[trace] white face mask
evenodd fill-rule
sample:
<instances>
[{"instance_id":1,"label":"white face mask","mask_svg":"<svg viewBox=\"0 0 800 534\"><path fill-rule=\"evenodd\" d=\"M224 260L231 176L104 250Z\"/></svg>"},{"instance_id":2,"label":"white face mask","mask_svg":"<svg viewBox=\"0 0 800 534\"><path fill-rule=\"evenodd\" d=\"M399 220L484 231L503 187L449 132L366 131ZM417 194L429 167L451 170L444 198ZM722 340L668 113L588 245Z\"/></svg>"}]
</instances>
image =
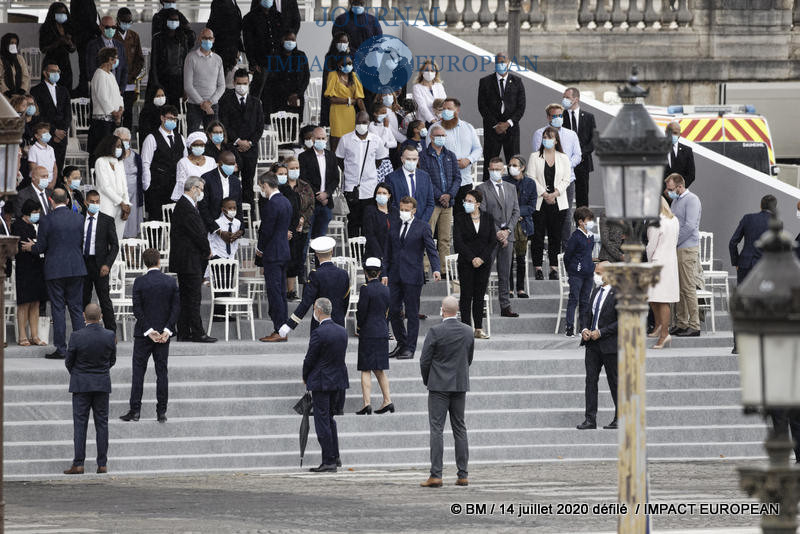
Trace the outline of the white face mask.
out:
<instances>
[{"instance_id":1,"label":"white face mask","mask_svg":"<svg viewBox=\"0 0 800 534\"><path fill-rule=\"evenodd\" d=\"M799 220L800 218L800 209L798 209L796 213L796 216Z\"/></svg>"},{"instance_id":2,"label":"white face mask","mask_svg":"<svg viewBox=\"0 0 800 534\"><path fill-rule=\"evenodd\" d=\"M249 86L248 84L239 84L235 86L236 93L241 96L244 96L248 94Z\"/></svg>"},{"instance_id":3,"label":"white face mask","mask_svg":"<svg viewBox=\"0 0 800 534\"><path fill-rule=\"evenodd\" d=\"M514 165L508 167L508 171L511 176L514 177L518 176L520 173L520 168Z\"/></svg>"},{"instance_id":4,"label":"white face mask","mask_svg":"<svg viewBox=\"0 0 800 534\"><path fill-rule=\"evenodd\" d=\"M368 125L366 124L356 124L355 129L356 133L360 135L365 135L368 131Z\"/></svg>"},{"instance_id":5,"label":"white face mask","mask_svg":"<svg viewBox=\"0 0 800 534\"><path fill-rule=\"evenodd\" d=\"M592 220L585 222L585 228L587 232L591 232L594 230L595 226L595 222Z\"/></svg>"},{"instance_id":6,"label":"white face mask","mask_svg":"<svg viewBox=\"0 0 800 534\"><path fill-rule=\"evenodd\" d=\"M411 221L411 220L413 216L411 212L409 211L400 211L399 214L401 221L405 223Z\"/></svg>"},{"instance_id":7,"label":"white face mask","mask_svg":"<svg viewBox=\"0 0 800 534\"><path fill-rule=\"evenodd\" d=\"M423 73L423 77L426 81L431 82L435 79L436 75L436 73L432 71L426 71L424 72Z\"/></svg>"},{"instance_id":8,"label":"white face mask","mask_svg":"<svg viewBox=\"0 0 800 534\"><path fill-rule=\"evenodd\" d=\"M307 139L303 141L306 148L310 148L314 146L314 140L312 139Z\"/></svg>"},{"instance_id":9,"label":"white face mask","mask_svg":"<svg viewBox=\"0 0 800 534\"><path fill-rule=\"evenodd\" d=\"M489 173L490 178L493 182L497 183L501 181L502 177L502 172L498 170L490 170Z\"/></svg>"},{"instance_id":10,"label":"white face mask","mask_svg":"<svg viewBox=\"0 0 800 534\"><path fill-rule=\"evenodd\" d=\"M16 44L10 44L8 48L9 53L12 54L16 54L18 53L18 49Z\"/></svg>"},{"instance_id":11,"label":"white face mask","mask_svg":"<svg viewBox=\"0 0 800 534\"><path fill-rule=\"evenodd\" d=\"M237 211L235 210L228 210L227 213L228 218L232 219L236 217Z\"/></svg>"},{"instance_id":12,"label":"white face mask","mask_svg":"<svg viewBox=\"0 0 800 534\"><path fill-rule=\"evenodd\" d=\"M197 194L196 199L196 203L198 203L202 201L204 197L204 193L205 192L201 191Z\"/></svg>"},{"instance_id":13,"label":"white face mask","mask_svg":"<svg viewBox=\"0 0 800 534\"><path fill-rule=\"evenodd\" d=\"M166 104L166 98L167 97L164 96L160 97L155 97L153 100L154 105L158 107L160 107Z\"/></svg>"},{"instance_id":14,"label":"white face mask","mask_svg":"<svg viewBox=\"0 0 800 534\"><path fill-rule=\"evenodd\" d=\"M594 273L593 278L594 278L594 282L596 286L603 286L603 280L601 275L596 273Z\"/></svg>"}]
</instances>

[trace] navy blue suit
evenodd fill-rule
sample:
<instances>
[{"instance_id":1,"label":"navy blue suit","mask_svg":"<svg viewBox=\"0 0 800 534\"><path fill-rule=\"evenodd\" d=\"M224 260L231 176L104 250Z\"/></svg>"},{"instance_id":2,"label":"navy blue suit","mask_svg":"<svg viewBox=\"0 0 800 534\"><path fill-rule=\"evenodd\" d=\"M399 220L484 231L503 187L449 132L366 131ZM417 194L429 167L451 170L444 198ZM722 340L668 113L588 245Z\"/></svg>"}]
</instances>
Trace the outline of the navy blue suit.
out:
<instances>
[{"instance_id":1,"label":"navy blue suit","mask_svg":"<svg viewBox=\"0 0 800 534\"><path fill-rule=\"evenodd\" d=\"M401 352L408 350L413 354L416 348L419 326L419 319L418 315L421 291L424 283L423 255L426 251L433 272L440 272L439 257L427 222L412 220L408 227L406 237L401 240L404 225L400 219L392 220L388 241L385 274L388 279L390 294L390 318L394 334ZM404 307L408 328L403 324L402 311Z\"/></svg>"},{"instance_id":2,"label":"navy blue suit","mask_svg":"<svg viewBox=\"0 0 800 534\"><path fill-rule=\"evenodd\" d=\"M587 237L580 229L576 229L568 241L564 255L564 262L567 273L570 290L566 314L567 328L574 328L574 319L575 309L579 304L579 312L580 316L578 324L583 324L588 313L589 299L593 286L594 264L592 260L592 252L595 240L591 234Z\"/></svg>"},{"instance_id":3,"label":"navy blue suit","mask_svg":"<svg viewBox=\"0 0 800 534\"><path fill-rule=\"evenodd\" d=\"M217 168L200 176L205 180L204 193L204 197L202 201L198 203L198 210L209 234L219 229L216 219L220 217L223 198L222 178L220 177L221 170ZM228 177L229 183L229 197L236 199L237 213L237 218L242 222L242 185L237 173L235 173Z\"/></svg>"},{"instance_id":4,"label":"navy blue suit","mask_svg":"<svg viewBox=\"0 0 800 534\"><path fill-rule=\"evenodd\" d=\"M85 327L82 312L83 280L87 272L82 250L84 218L63 206L59 206L40 221L37 242L31 249L34 254L45 254L44 273L53 316L53 341L57 351L63 355L66 351L66 327L65 308L69 310L73 332Z\"/></svg>"},{"instance_id":5,"label":"navy blue suit","mask_svg":"<svg viewBox=\"0 0 800 534\"><path fill-rule=\"evenodd\" d=\"M83 466L85 458L85 450L89 411L92 410L96 434L97 456L97 467L106 466L108 445L108 421L109 395L111 391L110 368L116 363L116 345L114 332L104 329L100 323L93 323L80 330L75 331L71 337L65 361L65 365L70 374L69 392L73 393L74 454L73 465Z\"/></svg>"},{"instance_id":6,"label":"navy blue suit","mask_svg":"<svg viewBox=\"0 0 800 534\"><path fill-rule=\"evenodd\" d=\"M343 327L328 319L323 321L311 334L307 353L303 365L303 377L307 390L312 391L315 429L322 451L322 464L334 466L339 455L337 428L334 419L335 408L344 396L342 391L350 387L345 359L348 340L347 332Z\"/></svg>"},{"instance_id":7,"label":"navy blue suit","mask_svg":"<svg viewBox=\"0 0 800 534\"><path fill-rule=\"evenodd\" d=\"M590 298L591 310L585 317L585 322L581 323L581 329L600 330L600 336L597 340L581 341L581 345L585 345L585 357L586 379L585 385L586 407L586 419L591 422L596 422L596 418L598 399L598 381L601 368L604 367L613 401L615 405L615 420L616 418L618 373L617 365L618 343L618 324L616 304L616 292L613 287L607 285L602 287L605 296L600 307L597 299L601 288L595 288ZM595 324L595 313L598 319Z\"/></svg>"},{"instance_id":8,"label":"navy blue suit","mask_svg":"<svg viewBox=\"0 0 800 534\"><path fill-rule=\"evenodd\" d=\"M288 232L291 226L292 208L290 201L279 192L262 204L261 213L261 223L257 248L262 254L262 261L265 279L265 285L269 307L269 314L273 324L273 331L277 332L283 324L287 322L288 314L286 296L286 268L291 256L289 247Z\"/></svg>"},{"instance_id":9,"label":"navy blue suit","mask_svg":"<svg viewBox=\"0 0 800 534\"><path fill-rule=\"evenodd\" d=\"M140 412L144 378L149 357L153 356L156 374L157 414L164 414L167 408L168 396L168 370L167 363L169 351L169 340L165 343L156 343L148 337L150 329L159 334L166 330L174 333L180 310L179 289L176 280L156 269L152 269L134 281L132 292L133 312L137 321L134 330L134 341L132 367L132 378L130 404L130 411Z\"/></svg>"},{"instance_id":10,"label":"navy blue suit","mask_svg":"<svg viewBox=\"0 0 800 534\"><path fill-rule=\"evenodd\" d=\"M757 213L746 214L740 221L729 243L729 249L731 261L731 265L737 267L737 283L741 283L759 260L762 254L760 250L756 247L756 243L759 239L768 229L769 221L772 214L765 209ZM744 245L740 253L738 249L738 244L744 237Z\"/></svg>"},{"instance_id":11,"label":"navy blue suit","mask_svg":"<svg viewBox=\"0 0 800 534\"><path fill-rule=\"evenodd\" d=\"M415 183L415 194L411 195L406 180L406 176L403 168L400 168L386 176L385 181L391 188L392 192L391 201L393 208L399 210L399 201L406 196L413 196L417 202L417 210L414 217L428 224L433 213L434 209L434 191L431 181L430 175L421 168L417 168L413 174Z\"/></svg>"},{"instance_id":12,"label":"navy blue suit","mask_svg":"<svg viewBox=\"0 0 800 534\"><path fill-rule=\"evenodd\" d=\"M327 261L319 265L319 267L309 273L308 281L303 287L302 299L286 324L293 329L301 322L308 310L312 308L317 298L328 298L332 304L332 312L331 317L334 322L344 327L347 310L350 298L350 281L348 273L331 262ZM311 328L312 332L319 324L312 317Z\"/></svg>"}]
</instances>

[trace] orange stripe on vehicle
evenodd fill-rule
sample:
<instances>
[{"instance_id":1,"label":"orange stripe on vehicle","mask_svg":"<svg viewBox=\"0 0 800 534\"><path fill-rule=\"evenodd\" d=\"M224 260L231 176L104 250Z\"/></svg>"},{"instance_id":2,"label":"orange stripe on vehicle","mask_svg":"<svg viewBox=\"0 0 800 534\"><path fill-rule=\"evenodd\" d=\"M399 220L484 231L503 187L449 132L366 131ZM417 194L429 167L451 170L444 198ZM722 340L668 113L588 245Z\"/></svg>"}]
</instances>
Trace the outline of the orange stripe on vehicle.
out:
<instances>
[{"instance_id":1,"label":"orange stripe on vehicle","mask_svg":"<svg viewBox=\"0 0 800 534\"><path fill-rule=\"evenodd\" d=\"M716 120L712 122L712 126L706 134L706 141L718 141L722 140L722 130L723 120Z\"/></svg>"},{"instance_id":2,"label":"orange stripe on vehicle","mask_svg":"<svg viewBox=\"0 0 800 534\"><path fill-rule=\"evenodd\" d=\"M736 120L727 120L728 128L726 128L726 132L729 132L732 136L733 140L742 141L752 141L754 140Z\"/></svg>"},{"instance_id":3,"label":"orange stripe on vehicle","mask_svg":"<svg viewBox=\"0 0 800 534\"><path fill-rule=\"evenodd\" d=\"M686 138L690 140L693 140L689 135L698 121L697 119L685 119L680 121L681 130L681 134Z\"/></svg>"},{"instance_id":4,"label":"orange stripe on vehicle","mask_svg":"<svg viewBox=\"0 0 800 534\"><path fill-rule=\"evenodd\" d=\"M716 119L707 119L702 123L703 125L702 129L699 132L696 137L697 141L701 142L706 141L710 141L708 133L714 126L719 121Z\"/></svg>"},{"instance_id":5,"label":"orange stripe on vehicle","mask_svg":"<svg viewBox=\"0 0 800 534\"><path fill-rule=\"evenodd\" d=\"M768 147L771 147L771 141L769 137L765 132L764 124L763 121L750 119L746 119L746 121L759 137L766 143Z\"/></svg>"}]
</instances>

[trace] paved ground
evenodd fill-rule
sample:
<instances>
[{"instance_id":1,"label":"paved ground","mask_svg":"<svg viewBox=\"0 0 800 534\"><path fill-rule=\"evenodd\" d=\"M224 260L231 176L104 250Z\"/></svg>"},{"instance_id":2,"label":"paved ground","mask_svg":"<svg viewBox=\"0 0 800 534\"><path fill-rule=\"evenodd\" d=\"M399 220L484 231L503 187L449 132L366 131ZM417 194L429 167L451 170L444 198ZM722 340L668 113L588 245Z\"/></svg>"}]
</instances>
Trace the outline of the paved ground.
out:
<instances>
[{"instance_id":1,"label":"paved ground","mask_svg":"<svg viewBox=\"0 0 800 534\"><path fill-rule=\"evenodd\" d=\"M591 463L531 464L519 466L474 466L470 471L471 487L454 487L455 467L445 466L445 488L424 490L417 485L428 476L424 470L345 470L335 474L242 474L146 478L85 475L73 479L49 482L10 482L5 484L7 533L108 532L201 532L206 533L269 532L293 533L318 532L344 533L391 532L500 532L595 533L616 531L615 516L591 515L592 506L616 503L616 463L606 462ZM737 462L728 461L698 463L652 463L650 469L651 503L752 503L738 488ZM659 516L653 519L654 530L707 528L716 533L755 532L758 516L708 515ZM561 504L588 504L590 515L559 516L546 513L517 517L520 506ZM464 513L469 503L495 505L494 515L471 516ZM514 504L514 514L501 515L500 506ZM462 513L453 513L460 505Z\"/></svg>"}]
</instances>

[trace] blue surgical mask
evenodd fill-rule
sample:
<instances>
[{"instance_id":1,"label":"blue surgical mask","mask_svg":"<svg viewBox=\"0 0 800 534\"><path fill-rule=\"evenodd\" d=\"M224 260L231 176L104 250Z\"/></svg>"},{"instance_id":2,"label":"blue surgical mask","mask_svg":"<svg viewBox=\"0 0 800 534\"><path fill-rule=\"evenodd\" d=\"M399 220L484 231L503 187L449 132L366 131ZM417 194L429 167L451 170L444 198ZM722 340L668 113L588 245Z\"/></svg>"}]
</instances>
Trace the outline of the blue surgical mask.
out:
<instances>
[{"instance_id":1,"label":"blue surgical mask","mask_svg":"<svg viewBox=\"0 0 800 534\"><path fill-rule=\"evenodd\" d=\"M325 150L326 146L326 141L322 140L314 140L314 148L319 151Z\"/></svg>"},{"instance_id":2,"label":"blue surgical mask","mask_svg":"<svg viewBox=\"0 0 800 534\"><path fill-rule=\"evenodd\" d=\"M121 158L122 154L123 154L123 150L121 147L117 147L116 149L115 147L115 156L117 159Z\"/></svg>"},{"instance_id":3,"label":"blue surgical mask","mask_svg":"<svg viewBox=\"0 0 800 534\"><path fill-rule=\"evenodd\" d=\"M177 7L177 2L165 2L163 5L164 9L176 9Z\"/></svg>"},{"instance_id":4,"label":"blue surgical mask","mask_svg":"<svg viewBox=\"0 0 800 534\"><path fill-rule=\"evenodd\" d=\"M205 151L205 147L203 146L191 146L191 153L195 156L199 156L203 155Z\"/></svg>"},{"instance_id":5,"label":"blue surgical mask","mask_svg":"<svg viewBox=\"0 0 800 534\"><path fill-rule=\"evenodd\" d=\"M346 74L352 72L353 68L352 64L346 64L341 67L341 71Z\"/></svg>"},{"instance_id":6,"label":"blue surgical mask","mask_svg":"<svg viewBox=\"0 0 800 534\"><path fill-rule=\"evenodd\" d=\"M497 170L490 170L489 173L490 179L494 182L500 182L502 179L502 172Z\"/></svg>"},{"instance_id":7,"label":"blue surgical mask","mask_svg":"<svg viewBox=\"0 0 800 534\"><path fill-rule=\"evenodd\" d=\"M91 214L97 214L100 210L100 204L98 203L89 203L87 207L88 212Z\"/></svg>"},{"instance_id":8,"label":"blue surgical mask","mask_svg":"<svg viewBox=\"0 0 800 534\"><path fill-rule=\"evenodd\" d=\"M211 135L211 139L213 143L217 144L221 144L224 140L224 134L220 133L212 133Z\"/></svg>"},{"instance_id":9,"label":"blue surgical mask","mask_svg":"<svg viewBox=\"0 0 800 534\"><path fill-rule=\"evenodd\" d=\"M278 184L280 185L284 185L287 183L288 179L288 175L279 175L277 176Z\"/></svg>"},{"instance_id":10,"label":"blue surgical mask","mask_svg":"<svg viewBox=\"0 0 800 534\"><path fill-rule=\"evenodd\" d=\"M543 139L542 142L542 146L546 149L551 149L555 148L555 139Z\"/></svg>"},{"instance_id":11,"label":"blue surgical mask","mask_svg":"<svg viewBox=\"0 0 800 534\"><path fill-rule=\"evenodd\" d=\"M299 177L300 173L300 169L289 169L288 172L288 176L290 180L297 180Z\"/></svg>"},{"instance_id":12,"label":"blue surgical mask","mask_svg":"<svg viewBox=\"0 0 800 534\"><path fill-rule=\"evenodd\" d=\"M126 150L130 150L131 146L130 141L122 141L123 143L123 148Z\"/></svg>"},{"instance_id":13,"label":"blue surgical mask","mask_svg":"<svg viewBox=\"0 0 800 534\"><path fill-rule=\"evenodd\" d=\"M427 137L428 132L427 128L422 128L419 132L420 137L423 138Z\"/></svg>"},{"instance_id":14,"label":"blue surgical mask","mask_svg":"<svg viewBox=\"0 0 800 534\"><path fill-rule=\"evenodd\" d=\"M260 4L263 8L270 9L273 5L274 4L274 0L261 0L260 3Z\"/></svg>"},{"instance_id":15,"label":"blue surgical mask","mask_svg":"<svg viewBox=\"0 0 800 534\"><path fill-rule=\"evenodd\" d=\"M595 226L595 222L592 220L585 222L585 225L584 225L587 232L591 232L594 230Z\"/></svg>"},{"instance_id":16,"label":"blue surgical mask","mask_svg":"<svg viewBox=\"0 0 800 534\"><path fill-rule=\"evenodd\" d=\"M113 39L116 33L116 28L105 28L103 32L105 37L108 39Z\"/></svg>"},{"instance_id":17,"label":"blue surgical mask","mask_svg":"<svg viewBox=\"0 0 800 534\"><path fill-rule=\"evenodd\" d=\"M45 132L41 137L41 142L44 144L48 144L52 138L51 134L49 132Z\"/></svg>"},{"instance_id":18,"label":"blue surgical mask","mask_svg":"<svg viewBox=\"0 0 800 534\"><path fill-rule=\"evenodd\" d=\"M389 199L389 195L383 194L377 194L376 197L376 203L381 206L384 206L388 204Z\"/></svg>"},{"instance_id":19,"label":"blue surgical mask","mask_svg":"<svg viewBox=\"0 0 800 534\"><path fill-rule=\"evenodd\" d=\"M206 51L210 51L213 47L214 41L209 39L203 39L201 42L201 48Z\"/></svg>"},{"instance_id":20,"label":"blue surgical mask","mask_svg":"<svg viewBox=\"0 0 800 534\"><path fill-rule=\"evenodd\" d=\"M404 168L409 172L413 172L416 170L417 166L417 161L407 160L403 162L403 164Z\"/></svg>"},{"instance_id":21,"label":"blue surgical mask","mask_svg":"<svg viewBox=\"0 0 800 534\"><path fill-rule=\"evenodd\" d=\"M563 97L561 103L563 108L566 110L570 109L573 103L569 98Z\"/></svg>"},{"instance_id":22,"label":"blue surgical mask","mask_svg":"<svg viewBox=\"0 0 800 534\"><path fill-rule=\"evenodd\" d=\"M31 213L29 216L30 222L34 224L38 223L40 219L40 213Z\"/></svg>"},{"instance_id":23,"label":"blue surgical mask","mask_svg":"<svg viewBox=\"0 0 800 534\"><path fill-rule=\"evenodd\" d=\"M233 165L226 164L222 164L221 167L222 172L227 176L228 176L232 175L235 171L235 164Z\"/></svg>"},{"instance_id":24,"label":"blue surgical mask","mask_svg":"<svg viewBox=\"0 0 800 534\"><path fill-rule=\"evenodd\" d=\"M41 178L43 179L39 179L39 189L43 190L47 188L51 181L50 178Z\"/></svg>"},{"instance_id":25,"label":"blue surgical mask","mask_svg":"<svg viewBox=\"0 0 800 534\"><path fill-rule=\"evenodd\" d=\"M180 22L181 21L172 20L168 20L166 23L166 27L170 30L174 30L178 29Z\"/></svg>"},{"instance_id":26,"label":"blue surgical mask","mask_svg":"<svg viewBox=\"0 0 800 534\"><path fill-rule=\"evenodd\" d=\"M344 53L348 51L349 47L349 43L337 43L336 46L337 51Z\"/></svg>"},{"instance_id":27,"label":"blue surgical mask","mask_svg":"<svg viewBox=\"0 0 800 534\"><path fill-rule=\"evenodd\" d=\"M560 128L563 124L563 117L553 117L551 120L551 126L555 127L556 128Z\"/></svg>"},{"instance_id":28,"label":"blue surgical mask","mask_svg":"<svg viewBox=\"0 0 800 534\"><path fill-rule=\"evenodd\" d=\"M382 102L384 106L390 106L393 104L394 100L394 96L392 95L384 95L382 98Z\"/></svg>"},{"instance_id":29,"label":"blue surgical mask","mask_svg":"<svg viewBox=\"0 0 800 534\"><path fill-rule=\"evenodd\" d=\"M387 115L385 114L380 114L376 116L376 122L381 123L385 120Z\"/></svg>"},{"instance_id":30,"label":"blue surgical mask","mask_svg":"<svg viewBox=\"0 0 800 534\"><path fill-rule=\"evenodd\" d=\"M446 136L442 136L440 135L438 136L434 136L434 145L438 147L442 147L445 145L446 141Z\"/></svg>"},{"instance_id":31,"label":"blue surgical mask","mask_svg":"<svg viewBox=\"0 0 800 534\"><path fill-rule=\"evenodd\" d=\"M70 188L74 190L76 190L80 188L81 184L81 180L79 179L75 179L70 181Z\"/></svg>"},{"instance_id":32,"label":"blue surgical mask","mask_svg":"<svg viewBox=\"0 0 800 534\"><path fill-rule=\"evenodd\" d=\"M463 202L463 206L466 213L469 214L473 213L475 210L475 203L471 202L465 202L467 201Z\"/></svg>"},{"instance_id":33,"label":"blue surgical mask","mask_svg":"<svg viewBox=\"0 0 800 534\"><path fill-rule=\"evenodd\" d=\"M119 25L120 29L123 33L128 31L131 28L132 24L133 23L129 23L121 22Z\"/></svg>"},{"instance_id":34,"label":"blue surgical mask","mask_svg":"<svg viewBox=\"0 0 800 534\"><path fill-rule=\"evenodd\" d=\"M293 51L296 47L297 45L296 41L287 40L283 42L283 46L285 50L289 51Z\"/></svg>"},{"instance_id":35,"label":"blue surgical mask","mask_svg":"<svg viewBox=\"0 0 800 534\"><path fill-rule=\"evenodd\" d=\"M668 195L670 199L674 200L680 197L676 191L668 191Z\"/></svg>"},{"instance_id":36,"label":"blue surgical mask","mask_svg":"<svg viewBox=\"0 0 800 534\"><path fill-rule=\"evenodd\" d=\"M363 14L365 10L364 6L352 6L352 10L354 14L359 15Z\"/></svg>"},{"instance_id":37,"label":"blue surgical mask","mask_svg":"<svg viewBox=\"0 0 800 534\"><path fill-rule=\"evenodd\" d=\"M177 124L175 120L166 120L164 126L166 130L171 132L172 131L176 128Z\"/></svg>"},{"instance_id":38,"label":"blue surgical mask","mask_svg":"<svg viewBox=\"0 0 800 534\"><path fill-rule=\"evenodd\" d=\"M112 66L112 70L115 69L117 69L119 65L119 58L116 58Z\"/></svg>"},{"instance_id":39,"label":"blue surgical mask","mask_svg":"<svg viewBox=\"0 0 800 534\"><path fill-rule=\"evenodd\" d=\"M36 106L32 104L27 106L26 111L25 110L26 115L31 116L35 115L36 111Z\"/></svg>"},{"instance_id":40,"label":"blue surgical mask","mask_svg":"<svg viewBox=\"0 0 800 534\"><path fill-rule=\"evenodd\" d=\"M495 68L495 69L498 74L502 75L506 73L508 69L508 64L506 63L496 63Z\"/></svg>"},{"instance_id":41,"label":"blue surgical mask","mask_svg":"<svg viewBox=\"0 0 800 534\"><path fill-rule=\"evenodd\" d=\"M673 145L678 143L680 138L680 135L672 134L671 137L672 143Z\"/></svg>"},{"instance_id":42,"label":"blue surgical mask","mask_svg":"<svg viewBox=\"0 0 800 534\"><path fill-rule=\"evenodd\" d=\"M452 120L455 116L455 111L453 110L447 109L443 109L441 113L441 115L442 119L448 121L448 120Z\"/></svg>"},{"instance_id":43,"label":"blue surgical mask","mask_svg":"<svg viewBox=\"0 0 800 534\"><path fill-rule=\"evenodd\" d=\"M68 15L65 13L56 13L54 19L55 17L56 22L60 24L64 24L68 19Z\"/></svg>"},{"instance_id":44,"label":"blue surgical mask","mask_svg":"<svg viewBox=\"0 0 800 534\"><path fill-rule=\"evenodd\" d=\"M60 78L60 72L52 72L48 74L48 78L51 84L56 84L59 82Z\"/></svg>"}]
</instances>

